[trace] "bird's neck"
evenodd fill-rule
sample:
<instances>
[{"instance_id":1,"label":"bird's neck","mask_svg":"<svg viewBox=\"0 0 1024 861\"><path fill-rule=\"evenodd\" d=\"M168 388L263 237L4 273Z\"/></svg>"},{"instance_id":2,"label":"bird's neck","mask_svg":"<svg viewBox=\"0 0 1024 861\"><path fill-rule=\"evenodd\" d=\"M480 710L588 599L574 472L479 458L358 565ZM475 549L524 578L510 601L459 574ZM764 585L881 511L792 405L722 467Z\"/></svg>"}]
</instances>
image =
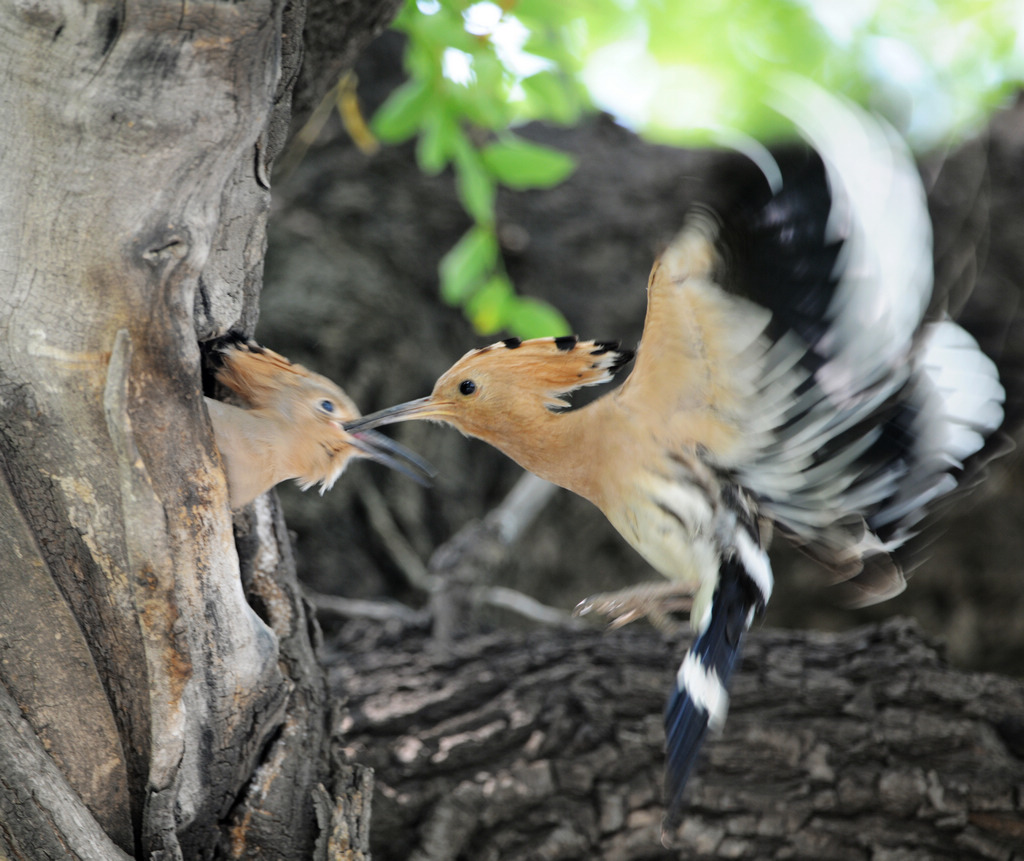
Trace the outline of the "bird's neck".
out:
<instances>
[{"instance_id":1,"label":"bird's neck","mask_svg":"<svg viewBox=\"0 0 1024 861\"><path fill-rule=\"evenodd\" d=\"M615 439L616 415L611 403L612 398L604 397L576 410L555 413L545 410L540 418L530 423L530 433L523 433L521 428L514 428L507 438L498 441L497 447L524 468L544 479L556 484L600 505L602 491L600 479L604 472L601 468L611 454L608 444Z\"/></svg>"},{"instance_id":2,"label":"bird's neck","mask_svg":"<svg viewBox=\"0 0 1024 861\"><path fill-rule=\"evenodd\" d=\"M214 429L217 442L227 473L233 508L240 507L290 475L290 465L282 463L282 451L286 450L281 429L256 412L206 398L207 407Z\"/></svg>"}]
</instances>

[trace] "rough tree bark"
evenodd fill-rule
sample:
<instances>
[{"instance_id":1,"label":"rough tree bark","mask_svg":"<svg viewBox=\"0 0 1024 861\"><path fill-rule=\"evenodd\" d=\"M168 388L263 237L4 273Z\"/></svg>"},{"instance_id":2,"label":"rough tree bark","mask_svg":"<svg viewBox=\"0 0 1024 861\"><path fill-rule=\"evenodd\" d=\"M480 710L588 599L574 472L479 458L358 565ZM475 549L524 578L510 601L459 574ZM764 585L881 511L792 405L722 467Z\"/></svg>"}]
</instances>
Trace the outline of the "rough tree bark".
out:
<instances>
[{"instance_id":1,"label":"rough tree bark","mask_svg":"<svg viewBox=\"0 0 1024 861\"><path fill-rule=\"evenodd\" d=\"M302 59L304 4L260 0L247 3L6 3L0 13L0 110L5 118L0 150L0 684L0 856L26 858L306 857L362 848L368 778L325 756L325 687L280 514L267 499L234 525L201 396L198 340L231 327L253 328L262 273L270 164L289 124L289 95ZM395 7L395 2L344 3L347 28L334 29L337 52L356 51ZM243 576L257 612L243 595Z\"/></svg>"},{"instance_id":2,"label":"rough tree bark","mask_svg":"<svg viewBox=\"0 0 1024 861\"><path fill-rule=\"evenodd\" d=\"M1024 856L1024 681L951 670L911 622L897 620L837 635L763 629L750 635L732 693L729 717L722 738L712 738L688 791L689 808L674 849L661 844L663 743L662 716L666 687L683 644L642 628L608 633L593 630L475 636L445 648L400 625L348 625L332 647L331 688L343 702L337 723L354 757L376 768L373 853L378 861L521 861L529 859L595 859L627 861L680 858L807 859L838 861L961 859L1018 859Z\"/></svg>"}]
</instances>

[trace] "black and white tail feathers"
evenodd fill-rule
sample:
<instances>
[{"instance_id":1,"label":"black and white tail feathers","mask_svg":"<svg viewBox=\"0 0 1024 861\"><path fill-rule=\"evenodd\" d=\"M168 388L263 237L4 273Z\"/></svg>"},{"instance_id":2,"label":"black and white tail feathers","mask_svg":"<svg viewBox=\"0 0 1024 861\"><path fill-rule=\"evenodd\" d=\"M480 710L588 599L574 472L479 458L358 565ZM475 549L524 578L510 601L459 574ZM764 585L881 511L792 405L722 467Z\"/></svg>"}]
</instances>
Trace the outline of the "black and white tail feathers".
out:
<instances>
[{"instance_id":1,"label":"black and white tail feathers","mask_svg":"<svg viewBox=\"0 0 1024 861\"><path fill-rule=\"evenodd\" d=\"M771 591L771 572L766 554L737 523L735 528L737 543L722 554L715 591L701 631L680 664L664 716L666 736L666 806L665 829L671 833L679 823L683 808L683 793L709 730L720 731L724 725L729 705L728 685L738 662L743 638L755 615L764 609Z\"/></svg>"}]
</instances>

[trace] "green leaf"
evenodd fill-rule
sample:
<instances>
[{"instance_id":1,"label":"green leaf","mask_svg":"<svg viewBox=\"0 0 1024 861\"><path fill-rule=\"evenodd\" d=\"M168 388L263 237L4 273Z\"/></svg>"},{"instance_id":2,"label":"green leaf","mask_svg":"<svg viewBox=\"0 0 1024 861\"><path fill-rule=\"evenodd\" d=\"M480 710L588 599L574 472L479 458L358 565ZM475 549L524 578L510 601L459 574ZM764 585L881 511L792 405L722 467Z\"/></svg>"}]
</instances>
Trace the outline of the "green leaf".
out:
<instances>
[{"instance_id":1,"label":"green leaf","mask_svg":"<svg viewBox=\"0 0 1024 861\"><path fill-rule=\"evenodd\" d=\"M404 141L413 136L430 108L435 94L426 81L418 79L404 84L395 90L378 110L371 121L371 127L375 135L385 142L396 143Z\"/></svg>"},{"instance_id":2,"label":"green leaf","mask_svg":"<svg viewBox=\"0 0 1024 861\"><path fill-rule=\"evenodd\" d=\"M518 190L529 188L547 188L562 182L575 168L575 160L563 152L514 137L510 137L490 144L481 150L481 156L484 164L499 181L510 188Z\"/></svg>"},{"instance_id":3,"label":"green leaf","mask_svg":"<svg viewBox=\"0 0 1024 861\"><path fill-rule=\"evenodd\" d=\"M505 94L502 90L502 85L505 73L505 67L492 48L481 47L473 53L474 70L477 83L482 95L486 96L489 101L505 101Z\"/></svg>"},{"instance_id":4,"label":"green leaf","mask_svg":"<svg viewBox=\"0 0 1024 861\"><path fill-rule=\"evenodd\" d=\"M514 297L513 301L509 303L506 312L506 325L509 331L516 336L524 339L571 334L571 330L567 321L559 311L547 302L529 297Z\"/></svg>"},{"instance_id":5,"label":"green leaf","mask_svg":"<svg viewBox=\"0 0 1024 861\"><path fill-rule=\"evenodd\" d=\"M511 121L512 111L505 82L507 73L503 65L492 49L480 49L473 53L473 68L475 78L464 91L463 106L468 120L482 128L498 130L506 128Z\"/></svg>"},{"instance_id":6,"label":"green leaf","mask_svg":"<svg viewBox=\"0 0 1024 861\"><path fill-rule=\"evenodd\" d=\"M473 53L479 43L479 39L465 30L460 4L442 3L441 7L435 15L414 14L402 22L401 29L409 35L410 39L430 46L435 49L442 50L447 47L452 47L469 53Z\"/></svg>"},{"instance_id":7,"label":"green leaf","mask_svg":"<svg viewBox=\"0 0 1024 861\"><path fill-rule=\"evenodd\" d=\"M447 165L456 137L463 134L445 104L438 103L425 117L416 151L417 162L421 170L428 175L436 175Z\"/></svg>"},{"instance_id":8,"label":"green leaf","mask_svg":"<svg viewBox=\"0 0 1024 861\"><path fill-rule=\"evenodd\" d=\"M508 308L516 303L514 289L504 273L492 276L471 296L465 307L465 312L476 331L482 335L491 335L505 328Z\"/></svg>"},{"instance_id":9,"label":"green leaf","mask_svg":"<svg viewBox=\"0 0 1024 861\"><path fill-rule=\"evenodd\" d=\"M580 102L576 95L572 84L561 76L551 71L543 71L522 80L521 85L526 96L531 115L546 117L557 123L572 124L579 120L580 112Z\"/></svg>"},{"instance_id":10,"label":"green leaf","mask_svg":"<svg viewBox=\"0 0 1024 861\"><path fill-rule=\"evenodd\" d=\"M482 162L480 155L463 135L459 135L453 142L453 152L456 170L456 188L461 204L479 225L494 225L495 181Z\"/></svg>"},{"instance_id":11,"label":"green leaf","mask_svg":"<svg viewBox=\"0 0 1024 861\"><path fill-rule=\"evenodd\" d=\"M564 1L552 4L551 0L517 0L512 7L516 17L526 24L532 23L529 19L533 19L537 22L541 22L549 26L569 21L581 15L581 3ZM586 4L592 8L595 4L592 0Z\"/></svg>"},{"instance_id":12,"label":"green leaf","mask_svg":"<svg viewBox=\"0 0 1024 861\"><path fill-rule=\"evenodd\" d=\"M471 228L442 259L439 265L442 298L450 304L457 305L465 303L486 275L490 272L497 258L498 245L496 237L493 231L478 225Z\"/></svg>"}]
</instances>

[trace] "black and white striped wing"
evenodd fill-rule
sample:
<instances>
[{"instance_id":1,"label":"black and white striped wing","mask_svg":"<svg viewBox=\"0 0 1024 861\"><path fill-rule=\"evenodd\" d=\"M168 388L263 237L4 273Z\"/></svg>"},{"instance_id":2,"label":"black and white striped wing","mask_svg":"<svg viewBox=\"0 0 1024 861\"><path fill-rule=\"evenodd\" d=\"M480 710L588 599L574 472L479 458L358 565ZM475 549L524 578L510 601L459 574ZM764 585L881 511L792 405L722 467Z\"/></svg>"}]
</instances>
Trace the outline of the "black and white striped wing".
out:
<instances>
[{"instance_id":1,"label":"black and white striped wing","mask_svg":"<svg viewBox=\"0 0 1024 861\"><path fill-rule=\"evenodd\" d=\"M1001 422L1003 391L995 368L968 333L950 321L923 323L932 294L931 233L924 192L914 162L898 137L882 123L813 89L801 89L799 104L787 105L820 155L792 166L781 161L782 184L760 211L742 214L722 227L730 279L772 314L758 353L750 358L757 377L746 425L758 443L742 461L729 465L738 479L759 501L761 511L799 544L847 578L863 573L859 603L881 600L903 589L903 573L889 556L912 537L929 507L954 489L964 462L978 452Z\"/></svg>"}]
</instances>

